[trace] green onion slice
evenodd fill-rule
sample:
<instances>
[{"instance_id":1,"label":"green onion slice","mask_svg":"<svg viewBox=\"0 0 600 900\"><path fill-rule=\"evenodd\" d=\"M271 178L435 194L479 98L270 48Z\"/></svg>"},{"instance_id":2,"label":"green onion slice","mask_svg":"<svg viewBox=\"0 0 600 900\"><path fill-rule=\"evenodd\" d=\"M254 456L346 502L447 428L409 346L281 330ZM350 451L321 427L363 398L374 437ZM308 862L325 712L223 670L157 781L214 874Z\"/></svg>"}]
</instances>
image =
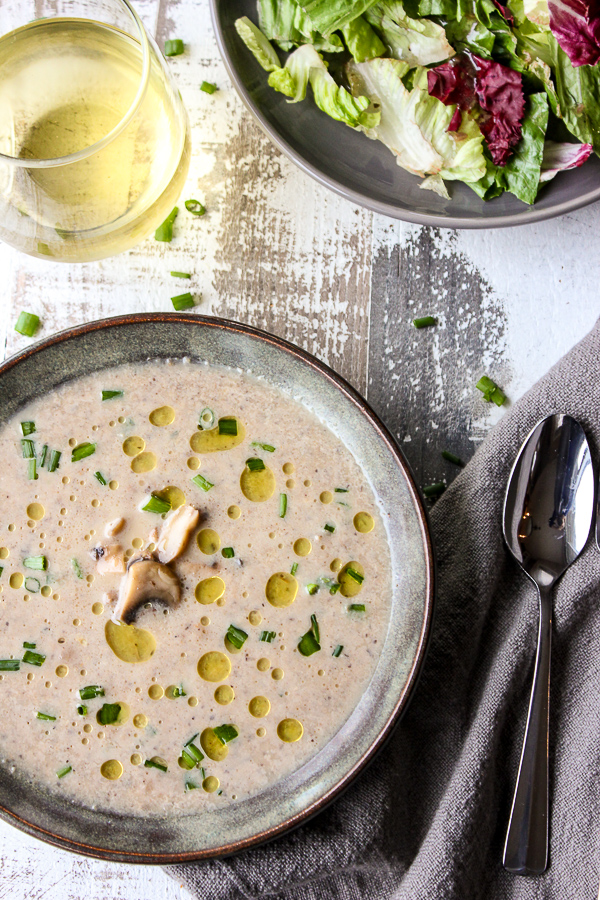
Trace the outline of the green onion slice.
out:
<instances>
[{"instance_id":1,"label":"green onion slice","mask_svg":"<svg viewBox=\"0 0 600 900\"><path fill-rule=\"evenodd\" d=\"M275 639L276 635L276 631L262 631L259 640L262 642L266 642L271 643Z\"/></svg>"},{"instance_id":2,"label":"green onion slice","mask_svg":"<svg viewBox=\"0 0 600 900\"><path fill-rule=\"evenodd\" d=\"M198 474L191 479L193 483L194 483L203 490L207 492L215 485L209 481L202 475Z\"/></svg>"},{"instance_id":3,"label":"green onion slice","mask_svg":"<svg viewBox=\"0 0 600 900\"><path fill-rule=\"evenodd\" d=\"M141 510L163 515L171 510L171 505L170 501L157 496L153 493L144 505Z\"/></svg>"},{"instance_id":4,"label":"green onion slice","mask_svg":"<svg viewBox=\"0 0 600 900\"><path fill-rule=\"evenodd\" d=\"M306 589L309 595L313 595L317 593L319 589L319 585L315 583L311 583L306 585Z\"/></svg>"},{"instance_id":5,"label":"green onion slice","mask_svg":"<svg viewBox=\"0 0 600 900\"><path fill-rule=\"evenodd\" d=\"M262 449L267 452L275 452L276 448L269 444L253 441L255 442L251 442L251 446L258 447Z\"/></svg>"},{"instance_id":6,"label":"green onion slice","mask_svg":"<svg viewBox=\"0 0 600 900\"><path fill-rule=\"evenodd\" d=\"M335 526L330 524L325 524L324 529L326 531L330 533L334 533L335 531Z\"/></svg>"},{"instance_id":7,"label":"green onion slice","mask_svg":"<svg viewBox=\"0 0 600 900\"><path fill-rule=\"evenodd\" d=\"M213 427L215 420L215 414L211 408L205 407L201 412L199 418L199 422L198 424L201 429L207 430Z\"/></svg>"},{"instance_id":8,"label":"green onion slice","mask_svg":"<svg viewBox=\"0 0 600 900\"><path fill-rule=\"evenodd\" d=\"M0 671L18 671L20 668L20 659L8 659L6 660L0 660Z\"/></svg>"},{"instance_id":9,"label":"green onion slice","mask_svg":"<svg viewBox=\"0 0 600 900\"><path fill-rule=\"evenodd\" d=\"M261 471L266 469L265 465L262 459L254 457L246 460L246 465L250 471Z\"/></svg>"},{"instance_id":10,"label":"green onion slice","mask_svg":"<svg viewBox=\"0 0 600 900\"><path fill-rule=\"evenodd\" d=\"M351 568L347 568L346 573L355 581L359 584L362 584L364 580L364 576L355 570Z\"/></svg>"},{"instance_id":11,"label":"green onion slice","mask_svg":"<svg viewBox=\"0 0 600 900\"><path fill-rule=\"evenodd\" d=\"M31 576L28 576L25 580L24 584L26 592L33 593L39 593L41 586L40 582L38 579Z\"/></svg>"},{"instance_id":12,"label":"green onion slice","mask_svg":"<svg viewBox=\"0 0 600 900\"><path fill-rule=\"evenodd\" d=\"M339 493L345 493L349 492L349 489L347 488L339 488L339 487L334 489L334 492Z\"/></svg>"},{"instance_id":13,"label":"green onion slice","mask_svg":"<svg viewBox=\"0 0 600 900\"><path fill-rule=\"evenodd\" d=\"M348 610L350 611L361 612L365 612L366 608L365 604L353 603L348 606Z\"/></svg>"},{"instance_id":14,"label":"green onion slice","mask_svg":"<svg viewBox=\"0 0 600 900\"><path fill-rule=\"evenodd\" d=\"M100 724L105 725L114 724L118 719L121 709L121 705L117 703L110 704L105 702L97 713L97 720Z\"/></svg>"},{"instance_id":15,"label":"green onion slice","mask_svg":"<svg viewBox=\"0 0 600 900\"><path fill-rule=\"evenodd\" d=\"M311 628L305 635L303 635L298 644L298 649L301 654L306 657L310 656L321 649L319 642L317 641Z\"/></svg>"},{"instance_id":16,"label":"green onion slice","mask_svg":"<svg viewBox=\"0 0 600 900\"><path fill-rule=\"evenodd\" d=\"M218 424L218 431L219 435L227 435L238 436L238 428L237 419L231 417L229 418L220 418Z\"/></svg>"},{"instance_id":17,"label":"green onion slice","mask_svg":"<svg viewBox=\"0 0 600 900\"><path fill-rule=\"evenodd\" d=\"M102 401L106 401L115 398L123 396L123 390L102 390L101 394L102 396Z\"/></svg>"},{"instance_id":18,"label":"green onion slice","mask_svg":"<svg viewBox=\"0 0 600 900\"><path fill-rule=\"evenodd\" d=\"M94 454L96 450L96 444L89 442L85 442L73 448L71 458L71 462L77 462Z\"/></svg>"},{"instance_id":19,"label":"green onion slice","mask_svg":"<svg viewBox=\"0 0 600 900\"><path fill-rule=\"evenodd\" d=\"M23 648L28 649L36 649L36 643L26 642L23 643Z\"/></svg>"},{"instance_id":20,"label":"green onion slice","mask_svg":"<svg viewBox=\"0 0 600 900\"><path fill-rule=\"evenodd\" d=\"M157 756L144 760L144 766L147 768L155 768L165 773L168 771L168 765L165 760Z\"/></svg>"},{"instance_id":21,"label":"green onion slice","mask_svg":"<svg viewBox=\"0 0 600 900\"><path fill-rule=\"evenodd\" d=\"M195 302L193 296L190 292L188 292L171 297L171 301L174 309L177 311L181 311L185 309L193 308L195 306Z\"/></svg>"},{"instance_id":22,"label":"green onion slice","mask_svg":"<svg viewBox=\"0 0 600 900\"><path fill-rule=\"evenodd\" d=\"M231 623L226 634L226 636L229 641L236 649L240 649L248 638L248 634Z\"/></svg>"},{"instance_id":23,"label":"green onion slice","mask_svg":"<svg viewBox=\"0 0 600 900\"><path fill-rule=\"evenodd\" d=\"M315 614L311 614L311 625L312 631L317 642L320 643L320 632L318 622Z\"/></svg>"},{"instance_id":24,"label":"green onion slice","mask_svg":"<svg viewBox=\"0 0 600 900\"><path fill-rule=\"evenodd\" d=\"M72 557L71 562L75 574L78 579L83 579L84 575L83 571L77 559L73 558Z\"/></svg>"},{"instance_id":25,"label":"green onion slice","mask_svg":"<svg viewBox=\"0 0 600 900\"><path fill-rule=\"evenodd\" d=\"M413 320L413 325L418 329L426 327L433 326L437 325L437 319L432 316L423 316L425 317L420 317Z\"/></svg>"},{"instance_id":26,"label":"green onion slice","mask_svg":"<svg viewBox=\"0 0 600 900\"><path fill-rule=\"evenodd\" d=\"M426 498L435 498L440 496L444 492L446 488L446 484L443 482L438 482L425 486L423 489L423 493Z\"/></svg>"},{"instance_id":27,"label":"green onion slice","mask_svg":"<svg viewBox=\"0 0 600 900\"><path fill-rule=\"evenodd\" d=\"M341 585L339 583L335 583L329 588L329 593L332 595L336 594L340 589Z\"/></svg>"},{"instance_id":28,"label":"green onion slice","mask_svg":"<svg viewBox=\"0 0 600 900\"><path fill-rule=\"evenodd\" d=\"M171 271L170 274L172 277L188 279L191 279L191 274L177 271Z\"/></svg>"},{"instance_id":29,"label":"green onion slice","mask_svg":"<svg viewBox=\"0 0 600 900\"><path fill-rule=\"evenodd\" d=\"M184 689L182 685L173 688L170 696L174 699L187 696L187 694Z\"/></svg>"},{"instance_id":30,"label":"green onion slice","mask_svg":"<svg viewBox=\"0 0 600 900\"><path fill-rule=\"evenodd\" d=\"M77 711L78 715L83 716L87 715L88 711L88 707L87 706L82 704L77 707Z\"/></svg>"},{"instance_id":31,"label":"green onion slice","mask_svg":"<svg viewBox=\"0 0 600 900\"><path fill-rule=\"evenodd\" d=\"M169 215L159 227L155 230L155 240L162 242L171 242L173 237L173 224L179 211L175 206Z\"/></svg>"},{"instance_id":32,"label":"green onion slice","mask_svg":"<svg viewBox=\"0 0 600 900\"><path fill-rule=\"evenodd\" d=\"M280 493L279 500L279 517L284 518L287 512L287 494L283 493Z\"/></svg>"},{"instance_id":33,"label":"green onion slice","mask_svg":"<svg viewBox=\"0 0 600 900\"><path fill-rule=\"evenodd\" d=\"M41 667L45 660L46 656L37 652L29 650L26 650L22 658L22 662L39 667Z\"/></svg>"},{"instance_id":34,"label":"green onion slice","mask_svg":"<svg viewBox=\"0 0 600 900\"><path fill-rule=\"evenodd\" d=\"M28 557L23 560L23 566L27 569L44 571L48 569L48 564L46 556L37 556L35 557Z\"/></svg>"},{"instance_id":35,"label":"green onion slice","mask_svg":"<svg viewBox=\"0 0 600 900\"><path fill-rule=\"evenodd\" d=\"M235 553L233 548L231 547L226 547L221 550L222 557L227 558L225 559L230 559L235 557Z\"/></svg>"},{"instance_id":36,"label":"green onion slice","mask_svg":"<svg viewBox=\"0 0 600 900\"><path fill-rule=\"evenodd\" d=\"M50 458L47 466L49 472L54 472L59 466L59 462L62 454L61 451L52 450L50 454Z\"/></svg>"},{"instance_id":37,"label":"green onion slice","mask_svg":"<svg viewBox=\"0 0 600 900\"><path fill-rule=\"evenodd\" d=\"M37 472L37 461L35 457L28 459L28 480L37 480L38 477Z\"/></svg>"},{"instance_id":38,"label":"green onion slice","mask_svg":"<svg viewBox=\"0 0 600 900\"><path fill-rule=\"evenodd\" d=\"M83 688L79 689L79 693L81 700L88 700L93 699L97 697L101 697L105 696L105 691L101 686L95 685L90 685Z\"/></svg>"},{"instance_id":39,"label":"green onion slice","mask_svg":"<svg viewBox=\"0 0 600 900\"><path fill-rule=\"evenodd\" d=\"M165 57L173 57L184 53L184 44L183 40L179 39L170 39L165 41L164 52Z\"/></svg>"},{"instance_id":40,"label":"green onion slice","mask_svg":"<svg viewBox=\"0 0 600 900\"><path fill-rule=\"evenodd\" d=\"M462 468L465 464L459 457L447 450L442 450L441 454L444 459Z\"/></svg>"},{"instance_id":41,"label":"green onion slice","mask_svg":"<svg viewBox=\"0 0 600 900\"><path fill-rule=\"evenodd\" d=\"M56 774L59 779L62 778L72 771L72 766L70 765L66 765L57 771Z\"/></svg>"},{"instance_id":42,"label":"green onion slice","mask_svg":"<svg viewBox=\"0 0 600 900\"><path fill-rule=\"evenodd\" d=\"M296 562L294 562L291 568L290 573L293 575L295 575L298 569L298 563Z\"/></svg>"},{"instance_id":43,"label":"green onion slice","mask_svg":"<svg viewBox=\"0 0 600 900\"><path fill-rule=\"evenodd\" d=\"M38 711L36 714L36 718L41 720L50 721L56 721L57 717Z\"/></svg>"},{"instance_id":44,"label":"green onion slice","mask_svg":"<svg viewBox=\"0 0 600 900\"><path fill-rule=\"evenodd\" d=\"M198 217L202 216L206 213L206 209L203 204L199 201L195 199L189 199L185 201L185 209L193 215Z\"/></svg>"},{"instance_id":45,"label":"green onion slice","mask_svg":"<svg viewBox=\"0 0 600 900\"><path fill-rule=\"evenodd\" d=\"M506 396L502 390L487 376L481 376L475 387L483 393L483 399L488 402L493 402L499 407L503 405L506 399Z\"/></svg>"},{"instance_id":46,"label":"green onion slice","mask_svg":"<svg viewBox=\"0 0 600 900\"><path fill-rule=\"evenodd\" d=\"M22 311L19 315L15 327L15 331L27 337L32 337L35 333L41 321L37 315Z\"/></svg>"},{"instance_id":47,"label":"green onion slice","mask_svg":"<svg viewBox=\"0 0 600 900\"><path fill-rule=\"evenodd\" d=\"M237 738L238 736L238 732L234 725L225 724L218 726L213 729L215 735L222 744L225 744Z\"/></svg>"},{"instance_id":48,"label":"green onion slice","mask_svg":"<svg viewBox=\"0 0 600 900\"><path fill-rule=\"evenodd\" d=\"M341 654L343 650L343 645L337 645L333 651L332 656L338 658Z\"/></svg>"},{"instance_id":49,"label":"green onion slice","mask_svg":"<svg viewBox=\"0 0 600 900\"><path fill-rule=\"evenodd\" d=\"M36 455L35 452L35 446L33 441L28 439L21 439L22 454L23 458L28 459L34 459Z\"/></svg>"},{"instance_id":50,"label":"green onion slice","mask_svg":"<svg viewBox=\"0 0 600 900\"><path fill-rule=\"evenodd\" d=\"M189 780L185 782L184 787L184 791L187 792L193 790L198 789L199 786L193 781Z\"/></svg>"},{"instance_id":51,"label":"green onion slice","mask_svg":"<svg viewBox=\"0 0 600 900\"><path fill-rule=\"evenodd\" d=\"M20 423L22 434L26 437L32 433L36 432L35 422L31 421L26 421Z\"/></svg>"},{"instance_id":52,"label":"green onion slice","mask_svg":"<svg viewBox=\"0 0 600 900\"><path fill-rule=\"evenodd\" d=\"M219 89L214 83L206 82L208 81L203 81L200 86L200 89L204 92L212 95Z\"/></svg>"},{"instance_id":53,"label":"green onion slice","mask_svg":"<svg viewBox=\"0 0 600 900\"><path fill-rule=\"evenodd\" d=\"M47 444L44 444L41 451L39 459L39 467L40 469L44 467L49 449Z\"/></svg>"},{"instance_id":54,"label":"green onion slice","mask_svg":"<svg viewBox=\"0 0 600 900\"><path fill-rule=\"evenodd\" d=\"M107 485L107 482L103 475L102 475L100 471L94 472L94 476L100 484L100 485L105 486Z\"/></svg>"}]
</instances>

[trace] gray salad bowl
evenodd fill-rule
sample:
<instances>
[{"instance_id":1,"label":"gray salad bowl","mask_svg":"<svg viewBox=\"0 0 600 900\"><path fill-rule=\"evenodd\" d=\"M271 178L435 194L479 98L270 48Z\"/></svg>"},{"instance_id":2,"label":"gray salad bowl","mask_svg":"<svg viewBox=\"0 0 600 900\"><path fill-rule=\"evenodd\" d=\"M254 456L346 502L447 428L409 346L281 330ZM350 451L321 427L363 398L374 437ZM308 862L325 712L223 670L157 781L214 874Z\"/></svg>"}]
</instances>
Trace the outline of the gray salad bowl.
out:
<instances>
[{"instance_id":1,"label":"gray salad bowl","mask_svg":"<svg viewBox=\"0 0 600 900\"><path fill-rule=\"evenodd\" d=\"M400 168L391 152L381 142L372 140L321 112L309 96L302 103L290 104L285 97L268 86L267 75L238 36L234 26L236 18L246 16L258 24L256 0L210 0L214 31L225 66L236 90L254 118L276 146L307 174L352 202L384 215L423 225L451 228L488 228L533 223L564 214L600 199L600 160L595 154L579 169L561 173L542 189L534 205L529 206L508 192L491 201L482 201L465 183L448 182L451 199L447 200L419 186L422 179Z\"/></svg>"},{"instance_id":2,"label":"gray salad bowl","mask_svg":"<svg viewBox=\"0 0 600 900\"><path fill-rule=\"evenodd\" d=\"M168 864L230 854L272 838L300 824L329 804L364 768L384 742L406 706L423 663L433 612L434 564L425 511L406 461L388 432L360 396L326 365L289 343L252 328L226 320L177 313L130 315L94 322L62 332L15 355L0 366L1 422L5 421L23 405L71 379L122 364L160 358L186 358L250 371L303 403L330 426L358 460L380 503L389 538L393 570L393 595L391 619L377 668L358 706L331 741L303 767L256 796L224 808L169 816L117 815L107 810L84 808L61 796L60 786L50 789L38 787L24 774L0 761L0 817L33 836L73 852L115 861Z\"/></svg>"}]
</instances>

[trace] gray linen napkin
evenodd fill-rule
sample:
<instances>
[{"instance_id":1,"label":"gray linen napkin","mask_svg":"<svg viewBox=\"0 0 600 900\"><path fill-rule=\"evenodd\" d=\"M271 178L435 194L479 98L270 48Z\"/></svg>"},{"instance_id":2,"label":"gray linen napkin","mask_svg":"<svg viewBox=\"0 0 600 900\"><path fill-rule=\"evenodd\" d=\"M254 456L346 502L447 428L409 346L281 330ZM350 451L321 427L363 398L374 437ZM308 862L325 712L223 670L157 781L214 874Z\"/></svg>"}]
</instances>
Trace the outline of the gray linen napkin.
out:
<instances>
[{"instance_id":1,"label":"gray linen napkin","mask_svg":"<svg viewBox=\"0 0 600 900\"><path fill-rule=\"evenodd\" d=\"M438 561L438 599L429 654L412 701L393 738L364 775L338 801L304 827L272 843L230 859L171 867L168 872L202 900L265 898L292 900L496 900L501 898L571 900L597 897L600 869L600 555L592 542L560 582L555 594L551 708L551 867L541 878L527 878L506 873L500 863L527 712L537 629L536 593L503 546L500 526L503 497L510 468L523 439L538 420L553 411L568 412L583 423L597 456L600 438L600 320L592 331L509 411L432 511L431 520Z\"/></svg>"}]
</instances>

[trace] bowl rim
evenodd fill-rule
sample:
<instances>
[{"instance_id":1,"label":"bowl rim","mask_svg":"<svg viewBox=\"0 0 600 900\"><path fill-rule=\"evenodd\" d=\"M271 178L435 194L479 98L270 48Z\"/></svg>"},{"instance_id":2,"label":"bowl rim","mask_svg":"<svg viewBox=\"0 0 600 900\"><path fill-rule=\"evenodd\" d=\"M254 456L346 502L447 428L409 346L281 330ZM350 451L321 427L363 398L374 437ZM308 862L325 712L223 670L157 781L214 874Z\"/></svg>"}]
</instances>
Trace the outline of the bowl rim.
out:
<instances>
[{"instance_id":1,"label":"bowl rim","mask_svg":"<svg viewBox=\"0 0 600 900\"><path fill-rule=\"evenodd\" d=\"M105 329L145 323L182 323L250 336L285 352L310 367L332 384L362 413L384 442L406 481L407 489L417 517L423 550L425 569L424 607L417 649L404 686L383 728L366 752L328 791L301 811L275 826L244 839L230 841L216 848L175 853L116 851L94 846L59 835L23 818L5 807L0 798L0 818L18 829L51 845L83 855L118 862L168 865L222 857L265 843L294 829L322 811L344 792L373 759L389 738L408 704L420 676L430 640L435 598L435 559L427 510L411 469L394 438L364 398L341 376L330 367L308 352L286 340L254 327L228 319L197 314L169 312L152 312L127 314L96 320L62 330L17 352L0 364L0 377L23 361L50 347Z\"/></svg>"},{"instance_id":2,"label":"bowl rim","mask_svg":"<svg viewBox=\"0 0 600 900\"><path fill-rule=\"evenodd\" d=\"M551 208L527 206L520 212L483 218L471 216L443 216L403 209L393 204L373 199L366 194L348 187L332 177L326 175L308 161L274 129L251 96L232 61L227 49L220 24L219 13L220 0L209 0L213 29L218 47L227 72L237 93L259 126L281 152L294 162L300 169L320 184L355 204L382 215L414 224L447 229L491 229L536 223L560 216L584 207L600 199L600 186Z\"/></svg>"}]
</instances>

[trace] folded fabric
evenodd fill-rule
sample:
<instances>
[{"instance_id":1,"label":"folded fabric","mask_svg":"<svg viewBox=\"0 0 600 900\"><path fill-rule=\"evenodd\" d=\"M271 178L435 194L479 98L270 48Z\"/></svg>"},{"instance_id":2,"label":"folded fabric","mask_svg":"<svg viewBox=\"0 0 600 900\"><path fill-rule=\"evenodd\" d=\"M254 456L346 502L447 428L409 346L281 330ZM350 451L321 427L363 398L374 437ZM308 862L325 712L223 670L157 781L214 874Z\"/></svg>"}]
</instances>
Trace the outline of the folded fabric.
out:
<instances>
[{"instance_id":1,"label":"folded fabric","mask_svg":"<svg viewBox=\"0 0 600 900\"><path fill-rule=\"evenodd\" d=\"M597 461L600 444L600 320L592 332L551 370L503 418L432 511L431 521L438 566L438 594L430 648L414 698L390 742L359 780L337 802L306 825L272 843L227 859L170 867L168 872L202 900L265 898L295 900L571 900L597 897L600 869L600 554L592 540L555 590L550 727L550 868L538 878L516 876L502 870L501 859L527 714L537 634L538 612L536 591L504 547L501 532L503 498L510 469L521 444L536 421L552 412L568 412L584 425Z\"/></svg>"}]
</instances>

